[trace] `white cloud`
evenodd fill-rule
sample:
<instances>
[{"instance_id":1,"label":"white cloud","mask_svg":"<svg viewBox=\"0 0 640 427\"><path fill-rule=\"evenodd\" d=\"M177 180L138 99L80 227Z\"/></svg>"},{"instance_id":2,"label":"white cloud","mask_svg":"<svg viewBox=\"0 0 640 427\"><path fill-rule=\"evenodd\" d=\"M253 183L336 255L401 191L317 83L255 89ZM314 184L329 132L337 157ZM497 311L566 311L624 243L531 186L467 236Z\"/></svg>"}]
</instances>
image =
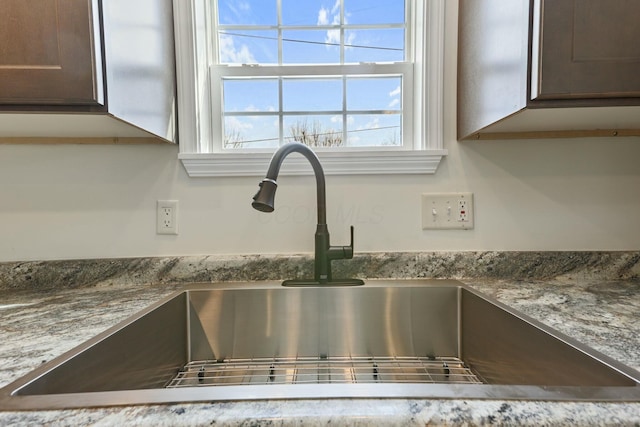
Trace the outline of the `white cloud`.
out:
<instances>
[{"instance_id":1,"label":"white cloud","mask_svg":"<svg viewBox=\"0 0 640 427\"><path fill-rule=\"evenodd\" d=\"M356 38L356 34L353 32L348 32L346 36L345 44L346 46L347 44L346 49L350 49L352 48L348 46L350 45L353 45Z\"/></svg>"},{"instance_id":2,"label":"white cloud","mask_svg":"<svg viewBox=\"0 0 640 427\"><path fill-rule=\"evenodd\" d=\"M333 123L337 123L342 124L343 120L343 119L341 115L335 115L330 118L330 121ZM353 124L355 120L353 116L347 116L347 125L349 125Z\"/></svg>"},{"instance_id":3,"label":"white cloud","mask_svg":"<svg viewBox=\"0 0 640 427\"><path fill-rule=\"evenodd\" d=\"M340 42L340 30L336 29L331 29L333 30L327 30L327 33L325 39L325 43L335 44L339 44ZM327 48L330 48L335 46L327 46Z\"/></svg>"},{"instance_id":4,"label":"white cloud","mask_svg":"<svg viewBox=\"0 0 640 427\"><path fill-rule=\"evenodd\" d=\"M232 37L223 35L220 38L220 56L221 62L226 63L244 64L255 63L257 62L247 45L241 45L239 48L235 46L235 43Z\"/></svg>"},{"instance_id":5,"label":"white cloud","mask_svg":"<svg viewBox=\"0 0 640 427\"><path fill-rule=\"evenodd\" d=\"M229 9L230 13L226 14L226 19L232 21L226 23L239 23L246 22L248 13L251 13L251 6L248 2L242 1L243 2L225 1L225 7Z\"/></svg>"},{"instance_id":6,"label":"white cloud","mask_svg":"<svg viewBox=\"0 0 640 427\"><path fill-rule=\"evenodd\" d=\"M398 106L400 103L400 99L394 97L398 97L401 93L401 88L399 85L398 87L390 92L389 91L389 96L393 98L390 102L388 107L391 108Z\"/></svg>"},{"instance_id":7,"label":"white cloud","mask_svg":"<svg viewBox=\"0 0 640 427\"><path fill-rule=\"evenodd\" d=\"M322 7L318 13L318 16L317 25L328 25L329 21L328 18L329 10Z\"/></svg>"},{"instance_id":8,"label":"white cloud","mask_svg":"<svg viewBox=\"0 0 640 427\"><path fill-rule=\"evenodd\" d=\"M367 123L363 126L358 128L358 130L367 130L376 129L380 128L380 124L379 119L380 118L376 117L374 119Z\"/></svg>"},{"instance_id":9,"label":"white cloud","mask_svg":"<svg viewBox=\"0 0 640 427\"><path fill-rule=\"evenodd\" d=\"M250 122L243 121L237 117L233 116L227 116L225 119L225 125L227 133L231 133L228 131L236 131L241 133L244 131L249 131L254 128L253 124L249 123Z\"/></svg>"},{"instance_id":10,"label":"white cloud","mask_svg":"<svg viewBox=\"0 0 640 427\"><path fill-rule=\"evenodd\" d=\"M266 108L262 109L257 107L253 104L250 104L245 107L243 111L251 113L252 112L260 112L262 111L273 112L277 111L275 107L273 106L267 106ZM255 120L260 118L258 117L252 117Z\"/></svg>"},{"instance_id":11,"label":"white cloud","mask_svg":"<svg viewBox=\"0 0 640 427\"><path fill-rule=\"evenodd\" d=\"M332 8L331 13L335 15L336 14L338 14L339 16L340 10L340 0L336 0L336 1L333 7Z\"/></svg>"},{"instance_id":12,"label":"white cloud","mask_svg":"<svg viewBox=\"0 0 640 427\"><path fill-rule=\"evenodd\" d=\"M323 7L319 10L318 15L317 25L340 25L341 21L340 12L341 12L340 7L341 3L340 0L336 0L331 10L329 10ZM340 29L332 29L327 31L325 39L325 43L332 45L340 44ZM355 32L348 32L344 44L349 45L354 43L356 36ZM345 10L344 24L348 24L348 18L349 14ZM327 46L327 48L332 48L336 46Z\"/></svg>"}]
</instances>

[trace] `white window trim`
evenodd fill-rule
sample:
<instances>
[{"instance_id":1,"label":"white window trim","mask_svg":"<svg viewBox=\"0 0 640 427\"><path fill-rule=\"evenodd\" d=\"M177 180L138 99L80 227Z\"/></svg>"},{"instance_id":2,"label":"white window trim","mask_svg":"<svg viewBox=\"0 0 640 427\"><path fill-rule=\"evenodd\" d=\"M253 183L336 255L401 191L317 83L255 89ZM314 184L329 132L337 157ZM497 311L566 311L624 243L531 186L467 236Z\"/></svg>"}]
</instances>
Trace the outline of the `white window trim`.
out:
<instances>
[{"instance_id":1,"label":"white window trim","mask_svg":"<svg viewBox=\"0 0 640 427\"><path fill-rule=\"evenodd\" d=\"M445 0L412 0L413 10L423 16L422 20L416 19L415 26L426 26L425 40L414 41L414 128L414 149L341 149L337 151L316 151L327 175L379 174L433 174L448 151L444 149L443 126L444 32ZM211 106L209 71L210 45L206 40L209 25L208 0L174 0L174 28L176 43L176 60L178 87L178 99L179 157L190 177L263 176L268 166L273 152L212 152ZM294 156L283 165L282 174L300 175L313 173L304 159ZM423 34L422 28L416 28L415 34Z\"/></svg>"}]
</instances>

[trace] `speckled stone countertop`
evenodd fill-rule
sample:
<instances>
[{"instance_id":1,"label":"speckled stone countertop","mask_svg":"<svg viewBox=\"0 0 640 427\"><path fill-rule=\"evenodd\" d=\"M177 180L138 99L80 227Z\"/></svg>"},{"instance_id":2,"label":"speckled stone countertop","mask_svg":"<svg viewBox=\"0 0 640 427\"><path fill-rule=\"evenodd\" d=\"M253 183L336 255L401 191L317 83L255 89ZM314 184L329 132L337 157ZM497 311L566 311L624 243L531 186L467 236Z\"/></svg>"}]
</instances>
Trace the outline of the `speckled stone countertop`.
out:
<instances>
[{"instance_id":1,"label":"speckled stone countertop","mask_svg":"<svg viewBox=\"0 0 640 427\"><path fill-rule=\"evenodd\" d=\"M0 412L0 425L275 425L492 425L640 425L640 403L560 402L475 400L373 399L226 402L27 412ZM183 282L215 276L217 261L207 258L190 258L125 261L134 267L124 272L109 274L92 272L87 268L75 268L70 261L56 263L13 263L0 265L0 338L0 387L5 385L30 371L41 363L61 354L179 288ZM563 269L544 267L553 277L536 277L532 279L485 277L470 269L466 270L470 277L451 274L477 289L633 368L640 370L640 285L637 253L620 253L601 256L578 254L584 262L578 267L560 259ZM396 267L390 277L441 277L421 270L421 258L413 254L402 257L391 257ZM475 253L461 257L475 257L477 267L486 271L488 263L495 272L503 255ZM531 271L544 255L525 257L529 267L522 264L513 267L534 276ZM47 272L49 280L68 280L67 285L45 286L40 272ZM6 281L26 275L31 278L23 280L30 286L17 286ZM233 268L226 258L227 274L235 268L246 269L246 263L236 260ZM121 267L123 261L111 260L96 263L104 266L111 262ZM435 257L440 260L451 260L457 257L450 254ZM168 277L185 277L177 284L171 284ZM263 269L274 270L273 265L263 265ZM263 262L252 257L250 263ZM78 277L84 275L85 287ZM468 261L457 259L456 265ZM146 274L140 268L147 264Z\"/></svg>"}]
</instances>

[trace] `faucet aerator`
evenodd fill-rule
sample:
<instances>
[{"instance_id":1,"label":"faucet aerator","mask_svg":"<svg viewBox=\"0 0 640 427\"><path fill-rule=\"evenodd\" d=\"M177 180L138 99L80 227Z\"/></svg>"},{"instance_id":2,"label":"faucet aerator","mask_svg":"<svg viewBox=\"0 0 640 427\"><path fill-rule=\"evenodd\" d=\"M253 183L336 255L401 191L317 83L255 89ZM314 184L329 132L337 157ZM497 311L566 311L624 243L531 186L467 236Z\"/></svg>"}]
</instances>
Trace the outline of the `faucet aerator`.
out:
<instances>
[{"instance_id":1,"label":"faucet aerator","mask_svg":"<svg viewBox=\"0 0 640 427\"><path fill-rule=\"evenodd\" d=\"M252 205L253 208L259 211L267 213L270 213L274 211L274 207L261 203L257 202L253 202Z\"/></svg>"},{"instance_id":2,"label":"faucet aerator","mask_svg":"<svg viewBox=\"0 0 640 427\"><path fill-rule=\"evenodd\" d=\"M266 179L259 183L259 188L258 192L254 195L252 205L253 208L259 211L269 213L274 211L274 206L275 192L277 188L277 184L275 180L270 179Z\"/></svg>"}]
</instances>

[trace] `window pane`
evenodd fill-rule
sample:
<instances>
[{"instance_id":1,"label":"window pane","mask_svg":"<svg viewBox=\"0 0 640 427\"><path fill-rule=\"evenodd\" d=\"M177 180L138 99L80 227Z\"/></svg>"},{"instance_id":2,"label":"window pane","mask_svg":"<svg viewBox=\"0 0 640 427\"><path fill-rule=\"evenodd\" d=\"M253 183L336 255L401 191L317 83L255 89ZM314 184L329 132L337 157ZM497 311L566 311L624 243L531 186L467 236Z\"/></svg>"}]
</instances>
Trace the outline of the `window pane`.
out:
<instances>
[{"instance_id":1,"label":"window pane","mask_svg":"<svg viewBox=\"0 0 640 427\"><path fill-rule=\"evenodd\" d=\"M278 116L224 116L224 148L229 149L268 148L277 147L279 144L279 124Z\"/></svg>"},{"instance_id":2,"label":"window pane","mask_svg":"<svg viewBox=\"0 0 640 427\"><path fill-rule=\"evenodd\" d=\"M277 25L277 13L276 0L218 0L218 7L219 23L225 25Z\"/></svg>"},{"instance_id":3,"label":"window pane","mask_svg":"<svg viewBox=\"0 0 640 427\"><path fill-rule=\"evenodd\" d=\"M274 79L226 79L223 82L223 99L224 111L229 112L278 112L278 81Z\"/></svg>"},{"instance_id":4,"label":"window pane","mask_svg":"<svg viewBox=\"0 0 640 427\"><path fill-rule=\"evenodd\" d=\"M348 24L391 24L404 23L405 17L405 2L400 0L344 0L345 6L345 13L349 16Z\"/></svg>"},{"instance_id":5,"label":"window pane","mask_svg":"<svg viewBox=\"0 0 640 427\"><path fill-rule=\"evenodd\" d=\"M219 62L223 64L253 64L257 63L274 64L278 62L278 56L277 31L257 31L237 30L219 31Z\"/></svg>"},{"instance_id":6,"label":"window pane","mask_svg":"<svg viewBox=\"0 0 640 427\"><path fill-rule=\"evenodd\" d=\"M342 116L317 115L289 116L284 115L284 136L285 142L289 142L296 141L312 147L335 147L343 145L342 122Z\"/></svg>"},{"instance_id":7,"label":"window pane","mask_svg":"<svg viewBox=\"0 0 640 427\"><path fill-rule=\"evenodd\" d=\"M347 108L350 110L399 110L402 108L401 97L401 86L402 82L400 77L383 77L379 78L347 78Z\"/></svg>"},{"instance_id":8,"label":"window pane","mask_svg":"<svg viewBox=\"0 0 640 427\"><path fill-rule=\"evenodd\" d=\"M336 15L337 19L336 25L340 23L340 5L338 1L316 0L282 0L282 25L329 25L334 23L333 21Z\"/></svg>"},{"instance_id":9,"label":"window pane","mask_svg":"<svg viewBox=\"0 0 640 427\"><path fill-rule=\"evenodd\" d=\"M402 75L381 74L376 68L371 72L355 70L351 76L333 75L341 71L319 72L321 67L307 75L304 70L292 75L286 70L280 78L268 73L279 72L280 68L258 67L246 72L234 67L220 67L229 69L222 73L224 144L226 149L273 148L284 142L295 140L317 147L336 146L402 146ZM350 64L405 61L405 0L217 0L219 13L219 64L258 64L287 66L295 64L317 66L345 63ZM342 26L342 28L317 28L320 26ZM250 27L261 25L261 29ZM278 4L281 14L278 18Z\"/></svg>"},{"instance_id":10,"label":"window pane","mask_svg":"<svg viewBox=\"0 0 640 427\"><path fill-rule=\"evenodd\" d=\"M378 114L376 115L350 115L347 120L348 142L349 146L402 146L401 131L401 118L400 114Z\"/></svg>"},{"instance_id":11,"label":"window pane","mask_svg":"<svg viewBox=\"0 0 640 427\"><path fill-rule=\"evenodd\" d=\"M308 31L283 31L283 64L290 64L329 63L340 63L340 30L310 30Z\"/></svg>"},{"instance_id":12,"label":"window pane","mask_svg":"<svg viewBox=\"0 0 640 427\"><path fill-rule=\"evenodd\" d=\"M404 61L405 56L404 49L404 29L372 29L370 30L349 30L345 32L345 44L347 47L345 50L345 62L351 63L364 62L395 62Z\"/></svg>"},{"instance_id":13,"label":"window pane","mask_svg":"<svg viewBox=\"0 0 640 427\"><path fill-rule=\"evenodd\" d=\"M286 111L342 111L342 79L283 79L283 109Z\"/></svg>"}]
</instances>

